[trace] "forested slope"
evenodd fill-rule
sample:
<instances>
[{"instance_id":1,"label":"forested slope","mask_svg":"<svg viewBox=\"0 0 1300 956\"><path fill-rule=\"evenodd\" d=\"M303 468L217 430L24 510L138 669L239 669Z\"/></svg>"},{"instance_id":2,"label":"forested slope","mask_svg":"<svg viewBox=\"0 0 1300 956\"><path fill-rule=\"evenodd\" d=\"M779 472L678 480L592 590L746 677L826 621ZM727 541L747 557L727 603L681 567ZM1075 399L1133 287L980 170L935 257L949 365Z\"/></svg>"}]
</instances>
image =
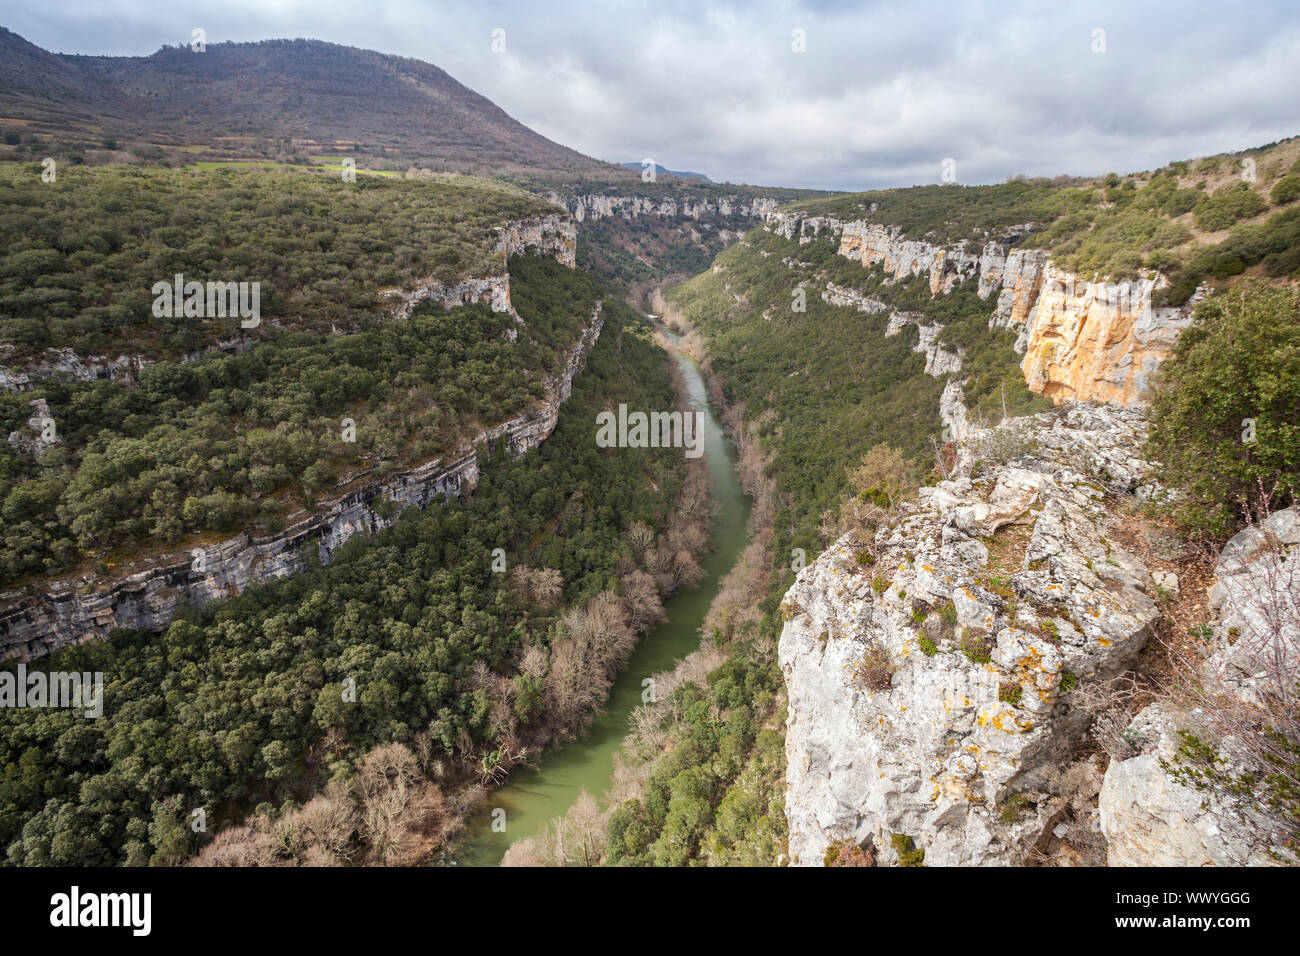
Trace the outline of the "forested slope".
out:
<instances>
[{"instance_id":1,"label":"forested slope","mask_svg":"<svg viewBox=\"0 0 1300 956\"><path fill-rule=\"evenodd\" d=\"M399 861L429 850L455 829L463 784L510 762L519 749L579 728L639 630L654 619L657 594L691 575L676 547L685 526L672 519L674 500L683 487L683 459L669 450L597 449L590 433L596 410L619 403L660 409L675 403L664 356L628 309L611 302L602 334L549 441L521 459L488 464L473 495L422 512L410 511L390 530L348 543L329 565L184 615L160 635L121 632L110 640L55 653L46 666L106 673L105 716L93 723L67 711L3 711L0 835L12 864L176 862L207 841L188 827L191 810L206 807L210 835L258 807L279 818L283 800L306 802L333 781L331 804L343 817L377 807L378 796L362 787L355 768L375 748L399 742L409 749L402 767L419 766L419 805L403 805L409 818L376 844L379 823L353 822L330 862ZM572 274L558 267L519 281L517 293L583 312L590 290L566 285ZM626 532L637 521L667 536L668 545L634 556ZM254 827L223 839L224 853L260 854ZM596 631L582 631L582 611L560 620L565 606L604 617ZM506 551L507 571L495 574L493 550ZM291 862L298 857L282 849L261 862ZM355 683L355 703L345 700L347 680ZM365 766L393 757L388 749Z\"/></svg>"}]
</instances>

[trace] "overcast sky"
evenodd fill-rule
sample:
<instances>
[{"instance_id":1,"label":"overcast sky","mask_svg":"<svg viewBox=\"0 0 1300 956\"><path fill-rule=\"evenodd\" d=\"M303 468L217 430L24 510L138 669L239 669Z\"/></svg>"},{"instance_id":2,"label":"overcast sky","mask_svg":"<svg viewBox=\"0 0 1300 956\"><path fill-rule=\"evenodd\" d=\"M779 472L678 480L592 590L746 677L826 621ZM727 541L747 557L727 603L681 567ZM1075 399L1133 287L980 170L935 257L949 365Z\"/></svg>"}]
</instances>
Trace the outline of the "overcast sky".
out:
<instances>
[{"instance_id":1,"label":"overcast sky","mask_svg":"<svg viewBox=\"0 0 1300 956\"><path fill-rule=\"evenodd\" d=\"M192 28L203 27L209 43L285 37L317 38L433 62L540 133L590 155L613 161L655 160L668 168L703 172L715 180L854 190L940 181L943 159L954 158L959 183L997 182L1013 175L1093 174L1151 169L1171 160L1257 145L1300 133L1300 6L1293 2L1013 2L768 2L708 3L699 0L611 3L553 0L518 4L427 0L164 0L7 0L0 22L43 48L70 53L150 54L163 44L189 43ZM492 52L493 30L504 29L505 53Z\"/></svg>"}]
</instances>

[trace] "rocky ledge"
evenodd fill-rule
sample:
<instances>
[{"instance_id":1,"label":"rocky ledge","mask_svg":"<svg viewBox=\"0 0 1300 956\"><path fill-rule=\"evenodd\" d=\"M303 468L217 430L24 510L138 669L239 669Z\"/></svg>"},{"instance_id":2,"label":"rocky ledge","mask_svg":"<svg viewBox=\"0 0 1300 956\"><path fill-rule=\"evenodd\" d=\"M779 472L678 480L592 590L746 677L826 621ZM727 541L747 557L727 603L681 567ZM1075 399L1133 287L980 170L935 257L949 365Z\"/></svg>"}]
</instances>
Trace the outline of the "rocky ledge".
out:
<instances>
[{"instance_id":1,"label":"rocky ledge","mask_svg":"<svg viewBox=\"0 0 1300 956\"><path fill-rule=\"evenodd\" d=\"M200 571L190 550L164 556L126 577L112 580L80 575L0 594L0 656L29 660L61 647L97 639L115 628L156 629L166 626L180 606L197 606L213 599L237 594L250 584L293 574L305 568L312 553L326 564L333 552L354 535L372 533L393 523L375 509L391 514L407 506L423 508L442 495L453 496L473 487L478 478L478 450L504 446L517 456L540 444L554 431L560 408L602 329L600 304L576 344L572 347L562 368L548 381L545 399L537 406L474 437L455 458L438 458L380 481L367 483L291 523L283 533L259 539L245 532L204 548ZM388 499L401 507L391 511L380 503Z\"/></svg>"},{"instance_id":2,"label":"rocky ledge","mask_svg":"<svg viewBox=\"0 0 1300 956\"><path fill-rule=\"evenodd\" d=\"M1080 689L1130 668L1158 615L1147 567L1107 536L1113 519L1105 497L1139 491L1147 465L1133 456L1146 428L1140 412L1069 402L1055 412L1012 421L992 431L972 433L959 467L964 476L921 490L915 503L866 543L845 535L802 572L784 599L779 655L789 695L786 805L791 863L819 866L828 847L839 840L868 847L878 863L893 864L909 838L929 866L1019 864L1061 821L1046 808L1011 823L1001 810L1014 795L1032 790L1067 762L1090 720L1071 700ZM1010 462L999 466L980 465L980 458Z\"/></svg>"},{"instance_id":3,"label":"rocky ledge","mask_svg":"<svg viewBox=\"0 0 1300 956\"><path fill-rule=\"evenodd\" d=\"M1007 242L992 240L979 247L963 241L946 247L923 239L905 239L898 229L867 221L805 216L781 208L766 212L764 228L804 245L824 235L837 243L837 253L866 267L880 266L891 281L926 276L932 295L947 294L961 281L973 279L980 298L994 298L989 327L1008 327L1018 332L1016 350L1023 355L1022 370L1029 387L1058 402L1072 400L1103 401L1128 406L1140 403L1152 373L1171 350L1181 331L1189 324L1196 299L1179 308L1155 306L1152 294L1168 283L1162 275L1128 281L1090 280L1054 266L1047 251L1008 247L1033 228L1031 223L1011 228ZM851 290L828 287L827 298L837 304L855 304Z\"/></svg>"}]
</instances>

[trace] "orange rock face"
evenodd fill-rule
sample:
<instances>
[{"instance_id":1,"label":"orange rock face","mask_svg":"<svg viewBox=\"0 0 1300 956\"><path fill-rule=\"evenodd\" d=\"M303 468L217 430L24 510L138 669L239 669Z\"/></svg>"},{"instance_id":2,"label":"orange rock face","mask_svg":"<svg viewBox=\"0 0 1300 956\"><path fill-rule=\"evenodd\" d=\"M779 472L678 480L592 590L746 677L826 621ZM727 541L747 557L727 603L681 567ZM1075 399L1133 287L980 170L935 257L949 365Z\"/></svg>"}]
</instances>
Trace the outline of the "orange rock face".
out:
<instances>
[{"instance_id":1,"label":"orange rock face","mask_svg":"<svg viewBox=\"0 0 1300 956\"><path fill-rule=\"evenodd\" d=\"M1151 293L1157 282L1145 279L1122 283L1082 282L1069 273L1059 271L1049 263L1044 269L1037 295L1016 296L1009 321L1015 325L1019 314L1025 315L1021 339L1025 347L1022 369L1028 386L1057 402L1072 399L1105 402L1126 406L1142 403L1151 374L1171 350L1179 333L1190 322L1190 310L1151 307Z\"/></svg>"},{"instance_id":2,"label":"orange rock face","mask_svg":"<svg viewBox=\"0 0 1300 956\"><path fill-rule=\"evenodd\" d=\"M802 220L777 213L770 218L773 227L788 238L827 231L840 231L839 254L869 267L879 265L894 282L926 273L932 296L947 293L959 282L975 276L980 298L997 297L989 326L1018 330L1017 350L1024 355L1021 367L1028 387L1058 402L1073 399L1129 406L1142 403L1151 375L1172 349L1179 333L1190 323L1191 303L1185 308L1153 308L1150 295L1164 279L1142 279L1129 282L1087 282L1054 266L1045 250L1006 248L991 240L978 255L967 251L965 242L950 248L900 237L899 230L864 221Z\"/></svg>"}]
</instances>

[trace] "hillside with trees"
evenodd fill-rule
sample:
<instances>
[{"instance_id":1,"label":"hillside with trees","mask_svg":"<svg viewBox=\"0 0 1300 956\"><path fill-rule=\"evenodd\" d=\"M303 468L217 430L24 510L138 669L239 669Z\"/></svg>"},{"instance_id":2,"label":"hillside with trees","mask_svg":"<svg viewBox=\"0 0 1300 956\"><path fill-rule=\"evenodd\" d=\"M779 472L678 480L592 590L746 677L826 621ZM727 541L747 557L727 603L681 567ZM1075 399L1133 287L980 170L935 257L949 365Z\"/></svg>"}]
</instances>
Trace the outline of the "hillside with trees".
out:
<instances>
[{"instance_id":1,"label":"hillside with trees","mask_svg":"<svg viewBox=\"0 0 1300 956\"><path fill-rule=\"evenodd\" d=\"M597 410L626 402L642 408L676 404L663 352L650 343L643 320L611 301L604 330L551 438L528 456L488 464L472 496L423 511L411 509L388 531L349 542L328 565L183 615L161 634L118 632L109 640L61 651L40 663L52 669L101 671L109 675L104 718L89 723L70 711L3 710L0 838L11 864L181 863L216 837L209 862L409 862L443 844L474 804L475 786L504 774L526 752L581 729L639 635L657 620L662 595L696 580L692 553L704 538L686 502L703 494L679 455L666 450L597 449L589 426ZM269 849L257 827L326 811L346 836ZM528 281L533 296L564 298L563 276L549 273ZM191 832L189 813L207 809L208 837ZM493 551L506 551L506 569L494 572Z\"/></svg>"}]
</instances>

